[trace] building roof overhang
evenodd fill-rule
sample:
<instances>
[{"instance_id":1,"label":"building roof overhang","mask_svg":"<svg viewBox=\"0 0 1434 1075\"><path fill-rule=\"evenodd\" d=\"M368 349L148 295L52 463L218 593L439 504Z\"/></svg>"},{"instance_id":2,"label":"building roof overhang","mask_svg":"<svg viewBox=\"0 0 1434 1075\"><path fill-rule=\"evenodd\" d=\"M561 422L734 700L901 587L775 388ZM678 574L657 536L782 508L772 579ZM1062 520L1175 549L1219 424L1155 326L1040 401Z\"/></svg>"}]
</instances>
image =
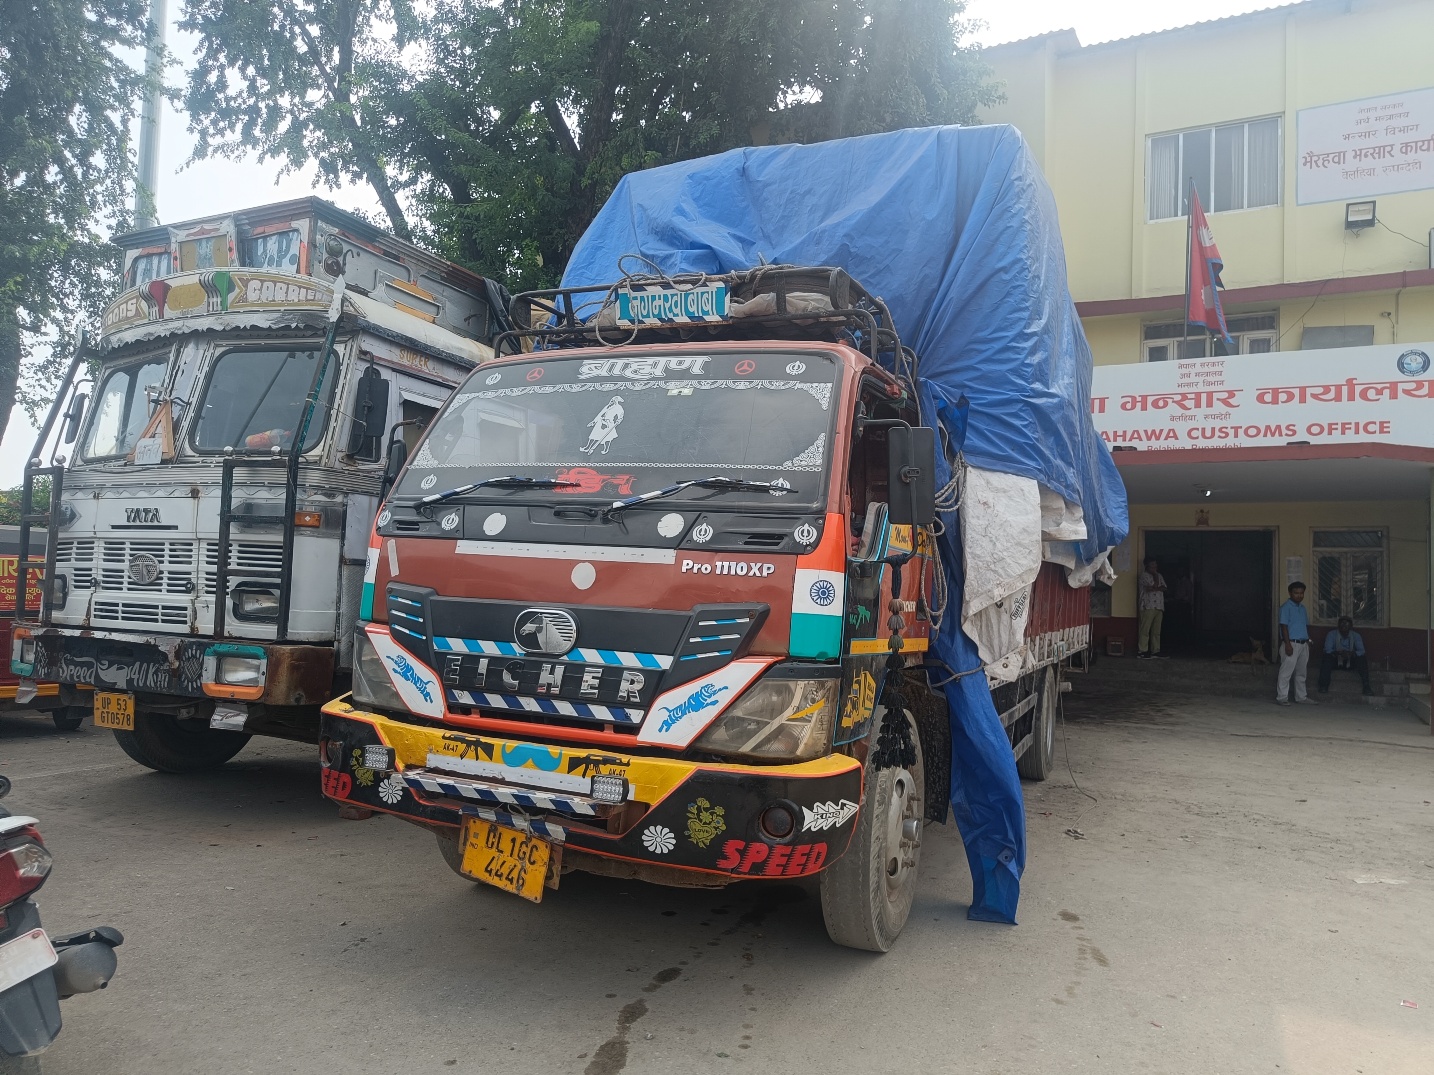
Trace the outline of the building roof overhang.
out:
<instances>
[{"instance_id":1,"label":"building roof overhang","mask_svg":"<svg viewBox=\"0 0 1434 1075\"><path fill-rule=\"evenodd\" d=\"M1434 448L1375 443L1293 444L1285 446L1116 451L1112 453L1132 504L1186 504L1210 506L1226 503L1296 502L1307 501L1429 500L1434 469Z\"/></svg>"}]
</instances>

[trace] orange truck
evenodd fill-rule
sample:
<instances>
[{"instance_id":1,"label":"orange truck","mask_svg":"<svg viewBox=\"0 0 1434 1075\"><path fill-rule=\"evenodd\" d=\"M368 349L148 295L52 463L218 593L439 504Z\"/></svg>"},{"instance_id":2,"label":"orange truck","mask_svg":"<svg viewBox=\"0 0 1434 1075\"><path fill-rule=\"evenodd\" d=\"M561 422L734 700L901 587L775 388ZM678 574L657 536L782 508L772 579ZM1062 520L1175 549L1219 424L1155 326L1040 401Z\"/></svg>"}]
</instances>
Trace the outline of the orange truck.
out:
<instances>
[{"instance_id":1,"label":"orange truck","mask_svg":"<svg viewBox=\"0 0 1434 1075\"><path fill-rule=\"evenodd\" d=\"M942 598L934 583L935 434L920 418L910 382L885 368L902 347L883 305L839 268L763 270L670 281L670 287L558 289L516 299L517 331L461 385L425 434L375 521L355 646L353 692L325 706L320 745L323 791L352 817L386 811L430 830L457 873L537 901L569 869L684 886L719 886L749 878L816 878L828 933L840 944L884 952L901 932L915 895L924 821L946 819L951 742L944 699L922 667ZM1023 677L994 691L1022 775L1042 779L1050 768L1059 669L1088 639L1088 600L1030 620L1053 635ZM588 303L609 307L586 324L576 313Z\"/></svg>"}]
</instances>

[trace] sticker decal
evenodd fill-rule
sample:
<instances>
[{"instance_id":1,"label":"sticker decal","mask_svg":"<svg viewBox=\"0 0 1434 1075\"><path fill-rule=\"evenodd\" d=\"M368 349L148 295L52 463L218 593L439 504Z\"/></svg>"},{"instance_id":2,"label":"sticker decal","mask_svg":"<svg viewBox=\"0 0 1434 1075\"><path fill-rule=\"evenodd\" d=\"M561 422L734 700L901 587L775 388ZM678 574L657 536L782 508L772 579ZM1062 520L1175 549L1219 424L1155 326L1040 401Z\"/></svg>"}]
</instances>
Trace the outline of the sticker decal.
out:
<instances>
[{"instance_id":1,"label":"sticker decal","mask_svg":"<svg viewBox=\"0 0 1434 1075\"><path fill-rule=\"evenodd\" d=\"M718 696L731 688L724 686L717 686L711 683L706 683L675 705L661 708L662 720L658 731L664 733L668 732L686 717L718 704Z\"/></svg>"},{"instance_id":2,"label":"sticker decal","mask_svg":"<svg viewBox=\"0 0 1434 1075\"><path fill-rule=\"evenodd\" d=\"M684 558L681 565L680 573L731 575L759 577L766 577L776 573L776 564L772 562L720 560L703 563Z\"/></svg>"},{"instance_id":3,"label":"sticker decal","mask_svg":"<svg viewBox=\"0 0 1434 1075\"><path fill-rule=\"evenodd\" d=\"M437 718L443 715L443 701L437 675L417 657L397 645L382 627L371 624L364 630L382 661L391 683L408 709L419 715Z\"/></svg>"},{"instance_id":4,"label":"sticker decal","mask_svg":"<svg viewBox=\"0 0 1434 1075\"><path fill-rule=\"evenodd\" d=\"M347 773L340 770L329 769L323 771L321 782L323 794L336 798L346 798L352 793L353 778Z\"/></svg>"},{"instance_id":5,"label":"sticker decal","mask_svg":"<svg viewBox=\"0 0 1434 1075\"><path fill-rule=\"evenodd\" d=\"M645 847L654 854L665 855L672 851L676 842L675 835L670 829L660 825L653 825L646 828L642 834L642 841Z\"/></svg>"},{"instance_id":6,"label":"sticker decal","mask_svg":"<svg viewBox=\"0 0 1434 1075\"><path fill-rule=\"evenodd\" d=\"M377 522L380 527L388 525L392 518L392 513L386 509L379 515Z\"/></svg>"},{"instance_id":7,"label":"sticker decal","mask_svg":"<svg viewBox=\"0 0 1434 1075\"><path fill-rule=\"evenodd\" d=\"M718 806L714 807L707 799L699 797L695 802L688 804L686 834L688 839L697 846L704 849L710 845L711 841L726 831L725 808Z\"/></svg>"},{"instance_id":8,"label":"sticker decal","mask_svg":"<svg viewBox=\"0 0 1434 1075\"><path fill-rule=\"evenodd\" d=\"M594 584L596 577L596 570L592 564L585 561L576 564L573 568L571 574L571 583L580 590L587 590Z\"/></svg>"},{"instance_id":9,"label":"sticker decal","mask_svg":"<svg viewBox=\"0 0 1434 1075\"><path fill-rule=\"evenodd\" d=\"M830 606L836 600L836 588L830 580L823 578L812 583L809 589L809 595L813 603L823 608Z\"/></svg>"},{"instance_id":10,"label":"sticker decal","mask_svg":"<svg viewBox=\"0 0 1434 1075\"><path fill-rule=\"evenodd\" d=\"M588 424L590 430L588 444L578 450L584 454L591 455L600 446L605 456L616 438L618 427L624 419L623 397L615 394L609 401Z\"/></svg>"},{"instance_id":11,"label":"sticker decal","mask_svg":"<svg viewBox=\"0 0 1434 1075\"><path fill-rule=\"evenodd\" d=\"M803 831L822 831L843 825L857 813L859 808L857 804L847 799L842 799L836 802L819 802L810 807L803 807Z\"/></svg>"},{"instance_id":12,"label":"sticker decal","mask_svg":"<svg viewBox=\"0 0 1434 1075\"><path fill-rule=\"evenodd\" d=\"M785 495L791 491L791 485L785 478L779 477L770 482L769 494L779 497Z\"/></svg>"},{"instance_id":13,"label":"sticker decal","mask_svg":"<svg viewBox=\"0 0 1434 1075\"><path fill-rule=\"evenodd\" d=\"M786 372L792 376L797 376L806 371L806 364L800 361L796 361L789 363L786 367Z\"/></svg>"},{"instance_id":14,"label":"sticker decal","mask_svg":"<svg viewBox=\"0 0 1434 1075\"><path fill-rule=\"evenodd\" d=\"M779 876L801 876L818 872L826 861L827 843L787 845L771 845L761 842L748 842L734 839L726 841L722 847L722 853L716 863L717 868L744 875Z\"/></svg>"},{"instance_id":15,"label":"sticker decal","mask_svg":"<svg viewBox=\"0 0 1434 1075\"><path fill-rule=\"evenodd\" d=\"M680 534L684 527L685 521L684 517L677 513L668 513L660 518L657 524L657 531L661 536L670 538Z\"/></svg>"},{"instance_id":16,"label":"sticker decal","mask_svg":"<svg viewBox=\"0 0 1434 1075\"><path fill-rule=\"evenodd\" d=\"M505 527L507 522L507 518L505 514L500 512L493 512L486 517L483 523L483 530L486 535L491 536L495 536L502 532Z\"/></svg>"},{"instance_id":17,"label":"sticker decal","mask_svg":"<svg viewBox=\"0 0 1434 1075\"><path fill-rule=\"evenodd\" d=\"M818 540L818 533L816 529L809 523L803 523L794 530L793 536L797 543L804 546L811 546Z\"/></svg>"},{"instance_id":18,"label":"sticker decal","mask_svg":"<svg viewBox=\"0 0 1434 1075\"><path fill-rule=\"evenodd\" d=\"M663 377L669 371L679 372L684 371L697 375L702 375L709 360L707 356L642 358L632 359L608 359L585 361L579 367L578 374L579 380L595 377L616 377L637 380L642 380Z\"/></svg>"},{"instance_id":19,"label":"sticker decal","mask_svg":"<svg viewBox=\"0 0 1434 1075\"><path fill-rule=\"evenodd\" d=\"M378 785L378 795L386 803L392 805L400 801L404 793L405 785L399 773L392 773Z\"/></svg>"},{"instance_id":20,"label":"sticker decal","mask_svg":"<svg viewBox=\"0 0 1434 1075\"><path fill-rule=\"evenodd\" d=\"M458 526L460 517L458 512L454 511L445 516L441 521L441 528L445 531L450 531L454 529Z\"/></svg>"},{"instance_id":21,"label":"sticker decal","mask_svg":"<svg viewBox=\"0 0 1434 1075\"><path fill-rule=\"evenodd\" d=\"M876 681L869 671L862 670L854 679L843 709L841 728L850 728L862 723L869 717L874 708L876 693Z\"/></svg>"},{"instance_id":22,"label":"sticker decal","mask_svg":"<svg viewBox=\"0 0 1434 1075\"><path fill-rule=\"evenodd\" d=\"M351 756L351 767L354 778L359 785L367 787L372 785L376 775L373 769L362 766L363 756L363 748L355 748Z\"/></svg>"},{"instance_id":23,"label":"sticker decal","mask_svg":"<svg viewBox=\"0 0 1434 1075\"><path fill-rule=\"evenodd\" d=\"M714 533L713 529L707 522L701 522L693 530L690 536L693 543L698 544L704 544L710 540Z\"/></svg>"},{"instance_id":24,"label":"sticker decal","mask_svg":"<svg viewBox=\"0 0 1434 1075\"><path fill-rule=\"evenodd\" d=\"M490 386L497 383L501 378L501 374L497 372L494 372L487 377L485 383Z\"/></svg>"},{"instance_id":25,"label":"sticker decal","mask_svg":"<svg viewBox=\"0 0 1434 1075\"><path fill-rule=\"evenodd\" d=\"M420 489L427 490L433 488L437 482L437 478L436 474L429 474L423 478L420 484Z\"/></svg>"},{"instance_id":26,"label":"sticker decal","mask_svg":"<svg viewBox=\"0 0 1434 1075\"><path fill-rule=\"evenodd\" d=\"M526 380L530 382L535 382L542 379L545 372L542 366L538 366L530 369L526 375Z\"/></svg>"},{"instance_id":27,"label":"sticker decal","mask_svg":"<svg viewBox=\"0 0 1434 1075\"><path fill-rule=\"evenodd\" d=\"M555 476L558 481L574 484L559 487L554 491L562 494L592 494L610 492L620 496L631 496L634 475L607 475L588 467L573 467L565 470L558 471Z\"/></svg>"},{"instance_id":28,"label":"sticker decal","mask_svg":"<svg viewBox=\"0 0 1434 1075\"><path fill-rule=\"evenodd\" d=\"M749 375L756 370L756 363L750 359L744 359L739 361L735 364L734 371L737 375L744 376Z\"/></svg>"}]
</instances>

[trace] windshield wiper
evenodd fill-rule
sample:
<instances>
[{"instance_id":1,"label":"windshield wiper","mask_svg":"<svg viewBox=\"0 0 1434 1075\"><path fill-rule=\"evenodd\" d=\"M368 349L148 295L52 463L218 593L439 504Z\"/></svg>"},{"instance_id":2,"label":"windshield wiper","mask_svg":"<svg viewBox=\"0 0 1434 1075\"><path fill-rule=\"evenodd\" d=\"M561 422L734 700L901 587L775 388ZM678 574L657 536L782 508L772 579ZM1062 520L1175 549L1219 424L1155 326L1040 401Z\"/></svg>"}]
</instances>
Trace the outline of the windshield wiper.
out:
<instances>
[{"instance_id":1,"label":"windshield wiper","mask_svg":"<svg viewBox=\"0 0 1434 1075\"><path fill-rule=\"evenodd\" d=\"M609 521L618 513L637 505L669 497L685 489L693 487L711 488L720 491L735 491L742 490L771 491L774 487L785 493L797 491L783 485L777 486L773 483L738 479L719 475L678 482L660 489L614 501L601 515L602 521Z\"/></svg>"},{"instance_id":2,"label":"windshield wiper","mask_svg":"<svg viewBox=\"0 0 1434 1075\"><path fill-rule=\"evenodd\" d=\"M416 502L416 507L427 507L473 491L485 487L516 488L542 488L546 489L576 486L581 483L550 478L538 478L513 475L492 478L421 497Z\"/></svg>"}]
</instances>

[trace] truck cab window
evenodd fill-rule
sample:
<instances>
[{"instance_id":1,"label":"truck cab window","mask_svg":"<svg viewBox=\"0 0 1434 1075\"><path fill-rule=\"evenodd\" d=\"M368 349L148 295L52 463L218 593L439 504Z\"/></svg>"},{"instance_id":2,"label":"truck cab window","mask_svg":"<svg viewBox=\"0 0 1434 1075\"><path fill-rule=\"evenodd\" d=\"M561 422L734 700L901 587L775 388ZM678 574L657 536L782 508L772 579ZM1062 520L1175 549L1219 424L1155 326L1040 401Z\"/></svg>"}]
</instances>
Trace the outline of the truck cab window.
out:
<instances>
[{"instance_id":1,"label":"truck cab window","mask_svg":"<svg viewBox=\"0 0 1434 1075\"><path fill-rule=\"evenodd\" d=\"M199 418L192 437L194 448L202 452L221 451L228 446L238 450L266 450L275 447L288 448L296 435L321 354L316 348L303 350L235 350L224 353L215 362L199 408ZM319 442L326 424L338 361L330 360L302 450L309 451Z\"/></svg>"},{"instance_id":2,"label":"truck cab window","mask_svg":"<svg viewBox=\"0 0 1434 1075\"><path fill-rule=\"evenodd\" d=\"M99 390L84 451L85 458L96 459L123 456L131 450L150 417L149 392L162 382L168 362L166 355L135 365L113 369L104 376Z\"/></svg>"}]
</instances>

